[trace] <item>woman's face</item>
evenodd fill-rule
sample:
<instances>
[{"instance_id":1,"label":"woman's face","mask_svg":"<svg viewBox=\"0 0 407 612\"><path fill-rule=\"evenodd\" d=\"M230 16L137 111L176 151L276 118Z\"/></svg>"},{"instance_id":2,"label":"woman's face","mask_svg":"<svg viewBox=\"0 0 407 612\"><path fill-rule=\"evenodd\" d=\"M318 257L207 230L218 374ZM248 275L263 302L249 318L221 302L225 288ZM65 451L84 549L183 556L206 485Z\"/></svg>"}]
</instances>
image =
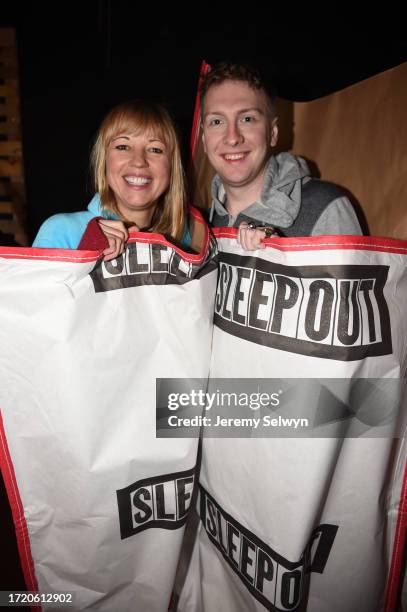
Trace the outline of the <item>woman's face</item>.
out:
<instances>
[{"instance_id":1,"label":"woman's face","mask_svg":"<svg viewBox=\"0 0 407 612\"><path fill-rule=\"evenodd\" d=\"M170 178L170 160L168 147L162 140L153 134L138 134L127 132L122 132L115 136L111 141L108 147L106 161L106 173L107 181L115 196L119 212L127 219L134 222L141 227L149 224L158 199L169 188Z\"/></svg>"}]
</instances>

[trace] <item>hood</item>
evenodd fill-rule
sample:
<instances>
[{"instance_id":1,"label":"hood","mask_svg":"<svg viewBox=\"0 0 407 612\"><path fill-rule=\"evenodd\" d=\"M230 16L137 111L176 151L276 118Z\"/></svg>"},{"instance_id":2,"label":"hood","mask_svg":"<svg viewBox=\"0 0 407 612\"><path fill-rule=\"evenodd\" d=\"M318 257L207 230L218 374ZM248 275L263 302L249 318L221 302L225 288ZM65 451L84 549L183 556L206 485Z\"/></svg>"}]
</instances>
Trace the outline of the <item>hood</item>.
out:
<instances>
[{"instance_id":1,"label":"hood","mask_svg":"<svg viewBox=\"0 0 407 612\"><path fill-rule=\"evenodd\" d=\"M242 212L249 217L257 220L261 223L283 228L290 227L298 215L301 204L301 189L302 179L310 175L309 169L304 159L284 152L270 158L268 163L262 192L259 200L251 204ZM216 208L217 212L222 215L227 214L224 207L225 191L220 177L215 175L212 185L213 209Z\"/></svg>"},{"instance_id":2,"label":"hood","mask_svg":"<svg viewBox=\"0 0 407 612\"><path fill-rule=\"evenodd\" d=\"M88 206L89 211L96 216L101 216L107 219L112 220L117 220L120 218L116 214L110 211L104 210L101 207L100 195L97 192L93 197L91 201Z\"/></svg>"}]
</instances>

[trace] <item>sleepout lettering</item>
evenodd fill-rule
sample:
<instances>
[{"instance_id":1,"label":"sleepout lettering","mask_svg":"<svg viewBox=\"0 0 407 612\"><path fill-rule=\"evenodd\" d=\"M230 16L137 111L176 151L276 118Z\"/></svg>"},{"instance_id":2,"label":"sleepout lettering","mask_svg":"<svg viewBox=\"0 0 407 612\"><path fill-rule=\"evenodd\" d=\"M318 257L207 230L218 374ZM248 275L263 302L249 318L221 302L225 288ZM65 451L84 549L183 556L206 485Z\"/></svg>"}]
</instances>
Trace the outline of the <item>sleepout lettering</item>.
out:
<instances>
[{"instance_id":1,"label":"sleepout lettering","mask_svg":"<svg viewBox=\"0 0 407 612\"><path fill-rule=\"evenodd\" d=\"M383 292L388 273L388 266L349 265L343 266L300 266L292 267L274 263L258 258L240 256L222 252L219 256L220 263L219 276L215 306L215 324L226 332L249 341L287 351L312 356L349 361L371 356L390 354L392 350L390 321L388 308Z\"/></svg>"},{"instance_id":2,"label":"sleepout lettering","mask_svg":"<svg viewBox=\"0 0 407 612\"><path fill-rule=\"evenodd\" d=\"M316 528L306 549L298 562L292 562L277 553L225 511L200 484L200 514L203 525L210 540L221 553L226 561L254 597L268 610L275 612L296 611L300 605L304 588L304 574L311 571L323 574L338 529L336 525L324 524Z\"/></svg>"},{"instance_id":3,"label":"sleepout lettering","mask_svg":"<svg viewBox=\"0 0 407 612\"><path fill-rule=\"evenodd\" d=\"M186 471L149 478L138 481L116 492L118 505L121 538L125 539L139 532L149 528L177 529L185 523L190 505L194 483L195 468Z\"/></svg>"},{"instance_id":4,"label":"sleepout lettering","mask_svg":"<svg viewBox=\"0 0 407 612\"><path fill-rule=\"evenodd\" d=\"M133 242L128 245L123 254L111 261L100 261L90 274L96 293L136 286L153 285L183 284L208 273L216 268L216 263L211 259L213 249L208 254L205 265L188 262L176 251L168 246L156 243Z\"/></svg>"}]
</instances>

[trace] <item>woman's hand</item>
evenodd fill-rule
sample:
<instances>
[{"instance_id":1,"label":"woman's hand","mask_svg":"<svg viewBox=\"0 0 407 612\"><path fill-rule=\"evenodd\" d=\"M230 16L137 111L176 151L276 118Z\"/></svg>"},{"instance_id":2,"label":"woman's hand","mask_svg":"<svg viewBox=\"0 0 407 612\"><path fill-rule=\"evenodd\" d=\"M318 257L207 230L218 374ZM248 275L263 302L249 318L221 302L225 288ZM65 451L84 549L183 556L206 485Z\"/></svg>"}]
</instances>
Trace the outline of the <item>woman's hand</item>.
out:
<instances>
[{"instance_id":1,"label":"woman's hand","mask_svg":"<svg viewBox=\"0 0 407 612\"><path fill-rule=\"evenodd\" d=\"M123 222L114 220L99 219L98 222L99 226L109 243L109 245L103 252L105 262L114 259L123 253L127 241L129 237L128 231ZM136 229L139 229L135 226Z\"/></svg>"}]
</instances>

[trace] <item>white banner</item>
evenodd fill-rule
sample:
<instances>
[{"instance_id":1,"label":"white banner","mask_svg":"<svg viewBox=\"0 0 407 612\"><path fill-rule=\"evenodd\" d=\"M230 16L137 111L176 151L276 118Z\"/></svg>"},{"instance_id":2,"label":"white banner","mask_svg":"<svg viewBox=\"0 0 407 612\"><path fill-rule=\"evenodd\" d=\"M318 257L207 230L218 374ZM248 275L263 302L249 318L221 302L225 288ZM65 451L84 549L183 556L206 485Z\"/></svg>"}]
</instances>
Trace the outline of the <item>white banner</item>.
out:
<instances>
[{"instance_id":1,"label":"white banner","mask_svg":"<svg viewBox=\"0 0 407 612\"><path fill-rule=\"evenodd\" d=\"M405 397L396 397L397 420L382 430L378 427L355 434L355 419L343 430L343 423L331 419L318 437L298 438L294 429L283 438L204 438L200 480L199 531L178 609L183 612L252 612L256 611L379 612L395 610L405 542L407 499L406 476ZM237 378L241 390L243 379L349 379L396 379L394 384L405 376L407 347L406 303L407 291L407 242L359 237L332 237L272 239L267 242L269 248L248 254L236 244L236 229L215 230L221 251L218 288L215 303L215 324L211 372L212 378ZM375 414L379 422L389 407L382 405L383 414ZM370 418L369 405L363 418Z\"/></svg>"},{"instance_id":2,"label":"white banner","mask_svg":"<svg viewBox=\"0 0 407 612\"><path fill-rule=\"evenodd\" d=\"M96 252L0 247L0 347L1 465L12 507L27 588L43 594L43 608L52 607L52 599L46 594L72 593L74 610L167 612L185 524L194 485L197 439L167 440L155 438L156 377L207 377L209 368L216 272L212 259L210 239L207 231L201 254L187 254L175 248L158 235L134 233L123 256L109 263L98 261Z\"/></svg>"}]
</instances>

